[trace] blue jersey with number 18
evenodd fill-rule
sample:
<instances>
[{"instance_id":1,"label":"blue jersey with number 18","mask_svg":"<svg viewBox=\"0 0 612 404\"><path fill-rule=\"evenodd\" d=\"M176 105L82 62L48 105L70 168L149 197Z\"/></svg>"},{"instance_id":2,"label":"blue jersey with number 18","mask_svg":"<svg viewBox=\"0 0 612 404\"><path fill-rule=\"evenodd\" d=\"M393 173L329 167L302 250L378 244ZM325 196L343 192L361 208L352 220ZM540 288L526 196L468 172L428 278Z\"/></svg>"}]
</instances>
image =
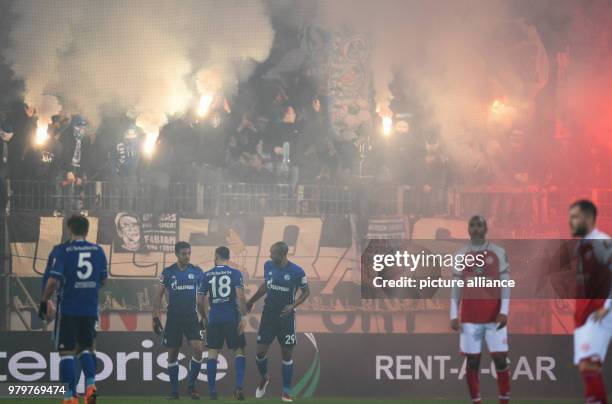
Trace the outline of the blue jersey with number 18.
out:
<instances>
[{"instance_id":1,"label":"blue jersey with number 18","mask_svg":"<svg viewBox=\"0 0 612 404\"><path fill-rule=\"evenodd\" d=\"M209 324L227 322L236 322L240 318L238 307L236 292L236 288L243 288L243 282L242 273L238 270L225 265L219 265L204 273L204 281L201 283L201 292L208 295L210 307L209 318Z\"/></svg>"},{"instance_id":2,"label":"blue jersey with number 18","mask_svg":"<svg viewBox=\"0 0 612 404\"><path fill-rule=\"evenodd\" d=\"M99 245L83 240L76 240L56 246L55 254L50 257L52 261L49 270L49 276L59 280L61 284L58 311L62 315L98 317L98 292L102 281L107 278L107 261L104 251Z\"/></svg>"}]
</instances>

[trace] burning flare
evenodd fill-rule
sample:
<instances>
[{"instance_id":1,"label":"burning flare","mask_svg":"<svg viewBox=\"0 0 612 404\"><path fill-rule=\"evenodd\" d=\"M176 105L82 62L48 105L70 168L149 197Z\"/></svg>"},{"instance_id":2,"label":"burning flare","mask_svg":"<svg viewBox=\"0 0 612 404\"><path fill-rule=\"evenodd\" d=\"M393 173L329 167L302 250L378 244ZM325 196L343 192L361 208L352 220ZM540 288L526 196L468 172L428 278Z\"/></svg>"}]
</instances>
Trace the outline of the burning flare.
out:
<instances>
[{"instance_id":1,"label":"burning flare","mask_svg":"<svg viewBox=\"0 0 612 404\"><path fill-rule=\"evenodd\" d=\"M204 117L208 114L209 110L214 98L212 94L202 94L200 98L200 99L197 110L197 115L200 117Z\"/></svg>"},{"instance_id":2,"label":"burning flare","mask_svg":"<svg viewBox=\"0 0 612 404\"><path fill-rule=\"evenodd\" d=\"M497 123L508 124L512 122L516 116L517 111L515 107L507 102L503 100L499 99L495 99L490 106L489 115L490 113L490 119Z\"/></svg>"},{"instance_id":3,"label":"burning flare","mask_svg":"<svg viewBox=\"0 0 612 404\"><path fill-rule=\"evenodd\" d=\"M393 125L393 121L391 117L389 116L385 116L387 117L382 117L382 127L383 135L388 137L391 133Z\"/></svg>"},{"instance_id":4,"label":"burning flare","mask_svg":"<svg viewBox=\"0 0 612 404\"><path fill-rule=\"evenodd\" d=\"M390 136L392 132L393 128L393 112L387 105L383 105L379 104L376 109L377 114L379 115L382 121L382 134L386 137Z\"/></svg>"},{"instance_id":5,"label":"burning flare","mask_svg":"<svg viewBox=\"0 0 612 404\"><path fill-rule=\"evenodd\" d=\"M35 139L34 141L36 146L40 146L44 145L47 141L49 137L47 130L48 130L48 124L38 124L37 127L35 135Z\"/></svg>"},{"instance_id":6,"label":"burning flare","mask_svg":"<svg viewBox=\"0 0 612 404\"><path fill-rule=\"evenodd\" d=\"M155 146L157 141L158 135L158 133L152 132L147 132L145 138L143 149L145 156L149 158L152 157L155 151Z\"/></svg>"}]
</instances>

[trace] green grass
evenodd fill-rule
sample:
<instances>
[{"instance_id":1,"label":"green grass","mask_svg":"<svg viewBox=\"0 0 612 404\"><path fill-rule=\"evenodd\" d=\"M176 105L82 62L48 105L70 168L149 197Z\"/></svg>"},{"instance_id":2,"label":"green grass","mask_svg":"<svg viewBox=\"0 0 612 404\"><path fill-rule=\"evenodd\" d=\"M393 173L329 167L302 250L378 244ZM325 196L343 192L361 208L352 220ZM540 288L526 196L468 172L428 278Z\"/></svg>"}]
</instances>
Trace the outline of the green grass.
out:
<instances>
[{"instance_id":1,"label":"green grass","mask_svg":"<svg viewBox=\"0 0 612 404\"><path fill-rule=\"evenodd\" d=\"M463 404L471 402L467 397L463 400L437 399L366 399L348 398L320 398L296 399L293 401L297 403L328 404L346 404L350 403L361 404L380 404L391 403L414 404ZM177 402L177 401L168 401L163 398L157 397L99 397L99 402L104 404L108 403L147 404L165 404ZM559 404L580 404L584 402L583 400L541 399L534 399L532 400L511 400L512 404L524 404L547 403L547 402ZM49 399L12 399L0 398L0 403L23 403L34 404L39 403L44 404L52 402L59 402L59 398ZM281 403L280 397L275 399L270 398L266 399L247 399L244 403L256 403L260 404L273 403ZM227 397L220 397L217 403L236 403L236 401ZM189 403L194 403L194 401L186 397L178 400L178 402ZM491 404L498 403L497 399L483 400L483 404ZM202 397L202 401L208 401L206 397Z\"/></svg>"}]
</instances>

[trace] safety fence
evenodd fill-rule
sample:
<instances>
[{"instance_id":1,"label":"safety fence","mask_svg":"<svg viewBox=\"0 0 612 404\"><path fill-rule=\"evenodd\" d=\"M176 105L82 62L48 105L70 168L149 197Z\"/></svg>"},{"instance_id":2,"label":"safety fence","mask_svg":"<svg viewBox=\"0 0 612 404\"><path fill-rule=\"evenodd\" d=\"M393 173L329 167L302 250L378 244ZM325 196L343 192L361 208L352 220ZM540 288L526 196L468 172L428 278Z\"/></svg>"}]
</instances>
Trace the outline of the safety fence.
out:
<instances>
[{"instance_id":1,"label":"safety fence","mask_svg":"<svg viewBox=\"0 0 612 404\"><path fill-rule=\"evenodd\" d=\"M73 211L104 212L128 211L143 212L176 212L182 215L206 217L227 214L251 214L307 216L356 214L361 216L388 215L468 217L478 212L500 224L549 224L565 220L568 204L579 198L590 198L599 206L601 219L612 220L612 189L571 189L551 188L537 190L507 187L490 187L443 189L426 192L409 186L397 186L358 182L344 185L299 185L292 187L286 184L203 183L131 182L126 180L117 182L86 182L82 184L56 184L39 181L12 181L9 187L10 191L9 208L13 211L53 211L62 212Z\"/></svg>"}]
</instances>

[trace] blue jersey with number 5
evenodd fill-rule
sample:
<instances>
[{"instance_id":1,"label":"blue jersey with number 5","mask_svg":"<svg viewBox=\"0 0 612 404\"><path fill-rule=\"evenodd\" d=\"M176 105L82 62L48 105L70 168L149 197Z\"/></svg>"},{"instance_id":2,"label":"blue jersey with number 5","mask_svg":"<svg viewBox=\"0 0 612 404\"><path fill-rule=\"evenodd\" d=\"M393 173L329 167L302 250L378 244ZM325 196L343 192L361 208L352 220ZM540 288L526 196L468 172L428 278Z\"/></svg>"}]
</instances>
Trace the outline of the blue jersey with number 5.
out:
<instances>
[{"instance_id":1,"label":"blue jersey with number 5","mask_svg":"<svg viewBox=\"0 0 612 404\"><path fill-rule=\"evenodd\" d=\"M51 257L52 261L49 270L49 276L58 279L61 283L59 305L58 309L61 315L82 316L98 316L98 291L102 281L107 278L107 261L104 251L99 245L83 240L77 240L57 246L56 253Z\"/></svg>"},{"instance_id":2,"label":"blue jersey with number 5","mask_svg":"<svg viewBox=\"0 0 612 404\"><path fill-rule=\"evenodd\" d=\"M236 288L244 288L243 283L242 274L239 270L223 265L219 265L204 273L204 280L201 285L201 293L207 294L210 306L209 319L209 323L236 322L240 318L238 307L236 292Z\"/></svg>"}]
</instances>

